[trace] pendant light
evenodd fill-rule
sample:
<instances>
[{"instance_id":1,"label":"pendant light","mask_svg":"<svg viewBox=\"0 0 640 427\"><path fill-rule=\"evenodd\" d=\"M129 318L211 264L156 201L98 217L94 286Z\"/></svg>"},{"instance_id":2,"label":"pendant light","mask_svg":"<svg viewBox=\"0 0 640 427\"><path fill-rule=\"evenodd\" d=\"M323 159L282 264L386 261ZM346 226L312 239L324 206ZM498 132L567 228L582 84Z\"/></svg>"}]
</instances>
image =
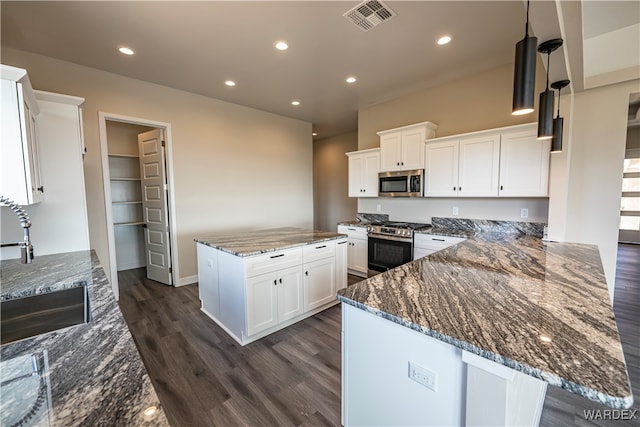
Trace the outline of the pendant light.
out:
<instances>
[{"instance_id":1,"label":"pendant light","mask_svg":"<svg viewBox=\"0 0 640 427\"><path fill-rule=\"evenodd\" d=\"M547 63L546 88L544 92L540 93L539 104L538 133L538 139L549 139L553 137L553 119L554 97L554 92L549 89L549 79L550 57L550 53L558 49L563 44L563 40L558 38L549 40L541 44L538 48L538 52L547 54Z\"/></svg>"},{"instance_id":2,"label":"pendant light","mask_svg":"<svg viewBox=\"0 0 640 427\"><path fill-rule=\"evenodd\" d=\"M557 117L553 119L553 134L551 152L561 152L562 150L563 123L563 119L560 115L560 100L561 90L565 87L570 84L570 80L561 80L552 83L551 86L554 89L558 90L558 98Z\"/></svg>"},{"instance_id":3,"label":"pendant light","mask_svg":"<svg viewBox=\"0 0 640 427\"><path fill-rule=\"evenodd\" d=\"M512 111L512 115L521 115L530 113L534 111L535 74L536 70L536 54L537 38L528 36L529 20L529 0L527 0L525 35L516 45L515 63L514 72L514 81Z\"/></svg>"}]
</instances>

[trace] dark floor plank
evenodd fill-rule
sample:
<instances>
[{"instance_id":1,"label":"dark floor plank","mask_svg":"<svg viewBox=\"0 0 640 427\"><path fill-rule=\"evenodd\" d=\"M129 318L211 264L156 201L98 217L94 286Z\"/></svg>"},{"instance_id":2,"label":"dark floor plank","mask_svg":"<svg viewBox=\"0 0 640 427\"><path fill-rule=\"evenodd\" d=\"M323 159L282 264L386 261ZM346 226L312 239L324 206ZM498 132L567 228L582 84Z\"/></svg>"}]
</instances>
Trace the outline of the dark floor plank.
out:
<instances>
[{"instance_id":1,"label":"dark floor plank","mask_svg":"<svg viewBox=\"0 0 640 427\"><path fill-rule=\"evenodd\" d=\"M145 279L145 268L119 272L120 306L170 422L174 426L340 426L341 366L341 311L338 305L246 346L240 346L200 310L197 285L170 287ZM640 246L619 245L614 311L634 393L640 391ZM609 408L549 385L541 419L541 426L639 426L640 417L633 421L602 421L585 419L584 410ZM349 274L349 285L363 279ZM640 408L640 395L633 408Z\"/></svg>"}]
</instances>

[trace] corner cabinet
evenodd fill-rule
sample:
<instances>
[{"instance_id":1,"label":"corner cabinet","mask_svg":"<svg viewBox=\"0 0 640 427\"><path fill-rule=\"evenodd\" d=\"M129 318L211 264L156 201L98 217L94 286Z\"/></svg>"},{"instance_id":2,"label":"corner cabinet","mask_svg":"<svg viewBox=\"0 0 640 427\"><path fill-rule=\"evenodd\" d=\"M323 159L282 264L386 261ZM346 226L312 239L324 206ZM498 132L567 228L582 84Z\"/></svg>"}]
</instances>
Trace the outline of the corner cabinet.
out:
<instances>
[{"instance_id":1,"label":"corner cabinet","mask_svg":"<svg viewBox=\"0 0 640 427\"><path fill-rule=\"evenodd\" d=\"M5 65L0 65L1 99L1 113L2 138L0 144L0 193L21 205L28 205L38 203L43 200L44 186L41 178L36 119L39 112L39 108L27 74L26 70Z\"/></svg>"},{"instance_id":2,"label":"corner cabinet","mask_svg":"<svg viewBox=\"0 0 640 427\"><path fill-rule=\"evenodd\" d=\"M197 243L199 294L202 311L219 325L241 345L247 344L337 304L336 292L347 284L346 255L346 239L342 238L246 257L238 256L201 243Z\"/></svg>"},{"instance_id":3,"label":"corner cabinet","mask_svg":"<svg viewBox=\"0 0 640 427\"><path fill-rule=\"evenodd\" d=\"M531 129L518 132L501 134L499 193L500 197L548 197L549 164L550 146L550 139L542 140L537 140L537 129Z\"/></svg>"},{"instance_id":4,"label":"corner cabinet","mask_svg":"<svg viewBox=\"0 0 640 427\"><path fill-rule=\"evenodd\" d=\"M349 197L378 197L378 176L380 161L380 149L371 149L345 153L348 157L348 192Z\"/></svg>"},{"instance_id":5,"label":"corner cabinet","mask_svg":"<svg viewBox=\"0 0 640 427\"><path fill-rule=\"evenodd\" d=\"M424 141L435 136L437 125L430 122L424 122L416 124L383 131L377 132L380 138L380 172L392 171L424 169Z\"/></svg>"},{"instance_id":6,"label":"corner cabinet","mask_svg":"<svg viewBox=\"0 0 640 427\"><path fill-rule=\"evenodd\" d=\"M550 146L549 140L537 140L536 123L434 139L425 143L425 197L546 197L548 193L549 158Z\"/></svg>"}]
</instances>

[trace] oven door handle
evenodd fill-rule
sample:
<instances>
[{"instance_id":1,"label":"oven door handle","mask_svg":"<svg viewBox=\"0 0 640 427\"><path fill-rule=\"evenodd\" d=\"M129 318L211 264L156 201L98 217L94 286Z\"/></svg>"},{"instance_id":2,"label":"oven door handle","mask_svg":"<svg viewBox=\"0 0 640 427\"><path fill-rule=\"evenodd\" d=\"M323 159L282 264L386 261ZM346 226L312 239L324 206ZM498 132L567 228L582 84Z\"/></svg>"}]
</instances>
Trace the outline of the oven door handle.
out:
<instances>
[{"instance_id":1,"label":"oven door handle","mask_svg":"<svg viewBox=\"0 0 640 427\"><path fill-rule=\"evenodd\" d=\"M391 236L382 234L372 233L368 233L368 237L377 239L382 240L389 240L401 242L406 243L412 243L412 238Z\"/></svg>"}]
</instances>

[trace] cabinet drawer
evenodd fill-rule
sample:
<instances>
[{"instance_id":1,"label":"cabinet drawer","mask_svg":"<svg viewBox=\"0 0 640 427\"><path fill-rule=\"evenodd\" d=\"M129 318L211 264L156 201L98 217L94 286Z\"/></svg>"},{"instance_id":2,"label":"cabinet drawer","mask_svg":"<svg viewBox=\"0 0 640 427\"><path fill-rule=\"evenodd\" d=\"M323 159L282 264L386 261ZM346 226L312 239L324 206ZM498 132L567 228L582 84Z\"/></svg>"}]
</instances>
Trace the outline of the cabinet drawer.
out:
<instances>
[{"instance_id":1,"label":"cabinet drawer","mask_svg":"<svg viewBox=\"0 0 640 427\"><path fill-rule=\"evenodd\" d=\"M467 240L463 238L446 236L423 234L415 234L414 237L414 247L421 248L439 250L456 244L465 240Z\"/></svg>"},{"instance_id":2,"label":"cabinet drawer","mask_svg":"<svg viewBox=\"0 0 640 427\"><path fill-rule=\"evenodd\" d=\"M335 257L335 241L325 241L308 245L303 248L303 259L304 263L331 257Z\"/></svg>"},{"instance_id":3,"label":"cabinet drawer","mask_svg":"<svg viewBox=\"0 0 640 427\"><path fill-rule=\"evenodd\" d=\"M344 225L339 225L337 233L346 234L352 238L363 238L361 239L367 238L367 228L365 227L348 226Z\"/></svg>"},{"instance_id":4,"label":"cabinet drawer","mask_svg":"<svg viewBox=\"0 0 640 427\"><path fill-rule=\"evenodd\" d=\"M252 277L261 274L269 273L269 272L302 264L302 248L295 248L279 251L271 252L246 258L245 263L246 277Z\"/></svg>"}]
</instances>

